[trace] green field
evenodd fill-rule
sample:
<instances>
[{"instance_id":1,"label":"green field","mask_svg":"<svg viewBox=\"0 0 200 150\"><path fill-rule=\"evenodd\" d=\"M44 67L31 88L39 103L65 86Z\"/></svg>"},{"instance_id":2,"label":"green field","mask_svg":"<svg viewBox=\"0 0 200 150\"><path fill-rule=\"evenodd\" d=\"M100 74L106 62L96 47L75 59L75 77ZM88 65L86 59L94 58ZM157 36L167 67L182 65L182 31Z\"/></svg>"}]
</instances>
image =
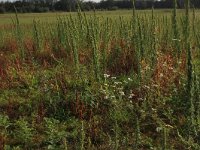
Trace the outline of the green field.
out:
<instances>
[{"instance_id":1,"label":"green field","mask_svg":"<svg viewBox=\"0 0 200 150\"><path fill-rule=\"evenodd\" d=\"M24 14L0 14L0 149L10 150L43 149L64 150L68 149L87 150L145 150L149 149L176 150L200 150L200 10L136 10L103 11L89 12Z\"/></svg>"},{"instance_id":2,"label":"green field","mask_svg":"<svg viewBox=\"0 0 200 150\"><path fill-rule=\"evenodd\" d=\"M42 22L50 22L48 23L56 22L58 16L69 16L70 14L75 15L76 15L76 12L70 12L72 13L66 12L57 12L53 13L37 13L19 14L18 16L21 24L32 24L32 23L34 19L39 20ZM130 18L132 15L132 10L118 10L116 11L97 11L96 14L99 17L104 17L117 18L120 16L122 16ZM0 14L0 25L3 26L5 25L12 24L12 19L16 18L15 17L15 14ZM168 9L164 10L155 10L155 15L162 16L164 15L171 16L172 10ZM151 13L151 10L138 10L137 13L141 14L145 14L147 15ZM183 14L184 12L184 10L178 10L177 13L179 14ZM85 12L88 16L93 15L93 12ZM200 11L198 10L196 10L196 15L200 15Z\"/></svg>"}]
</instances>

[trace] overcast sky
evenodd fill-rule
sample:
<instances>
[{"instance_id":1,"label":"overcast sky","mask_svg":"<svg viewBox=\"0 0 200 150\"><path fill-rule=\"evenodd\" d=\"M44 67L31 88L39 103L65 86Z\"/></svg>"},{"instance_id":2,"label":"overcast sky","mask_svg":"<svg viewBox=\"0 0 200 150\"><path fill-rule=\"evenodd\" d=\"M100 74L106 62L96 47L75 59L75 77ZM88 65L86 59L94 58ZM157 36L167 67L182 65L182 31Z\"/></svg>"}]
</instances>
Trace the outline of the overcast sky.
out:
<instances>
[{"instance_id":1,"label":"overcast sky","mask_svg":"<svg viewBox=\"0 0 200 150\"><path fill-rule=\"evenodd\" d=\"M102 0L83 0L85 1L89 1L100 2ZM0 0L0 2L13 1L17 1L15 0Z\"/></svg>"},{"instance_id":2,"label":"overcast sky","mask_svg":"<svg viewBox=\"0 0 200 150\"><path fill-rule=\"evenodd\" d=\"M16 0L0 0L0 2L13 1L18 1ZM101 0L83 0L86 1L92 1L99 2Z\"/></svg>"},{"instance_id":3,"label":"overcast sky","mask_svg":"<svg viewBox=\"0 0 200 150\"><path fill-rule=\"evenodd\" d=\"M98 2L102 0L83 0L86 1L93 1ZM15 1L13 0L0 0L1 1Z\"/></svg>"},{"instance_id":4,"label":"overcast sky","mask_svg":"<svg viewBox=\"0 0 200 150\"><path fill-rule=\"evenodd\" d=\"M85 1L89 1L100 2L102 0L83 0ZM3 1L17 1L15 0L0 0L0 2ZM159 1L161 0L156 0Z\"/></svg>"}]
</instances>

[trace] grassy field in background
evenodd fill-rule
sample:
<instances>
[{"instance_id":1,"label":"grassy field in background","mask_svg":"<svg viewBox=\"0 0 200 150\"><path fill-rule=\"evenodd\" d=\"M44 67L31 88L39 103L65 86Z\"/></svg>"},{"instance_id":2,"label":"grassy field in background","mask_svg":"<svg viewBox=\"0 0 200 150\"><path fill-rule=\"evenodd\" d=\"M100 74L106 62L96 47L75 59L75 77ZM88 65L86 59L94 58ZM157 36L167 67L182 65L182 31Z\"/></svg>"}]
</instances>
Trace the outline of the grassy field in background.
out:
<instances>
[{"instance_id":1,"label":"grassy field in background","mask_svg":"<svg viewBox=\"0 0 200 150\"><path fill-rule=\"evenodd\" d=\"M39 20L42 22L47 22L49 23L56 22L57 17L60 16L69 16L70 13L68 12L55 12L51 13L34 13L18 14L19 18L21 24L32 24L32 23L34 19ZM132 10L118 10L116 11L96 11L96 15L100 17L104 17L117 18L120 16L123 16L129 18L132 16ZM10 24L12 24L12 19L16 18L15 17L15 14L0 14L0 26L4 26ZM172 10L168 9L162 10L162 9L160 10L155 10L155 15L161 16L166 15L171 16ZM137 13L142 14L150 14L151 12L151 10L138 10ZM85 12L88 16L93 15L93 12ZM184 10L178 10L178 14L183 14L184 12ZM200 10L196 10L196 15L200 15ZM72 15L76 15L78 13L74 12L71 12Z\"/></svg>"}]
</instances>

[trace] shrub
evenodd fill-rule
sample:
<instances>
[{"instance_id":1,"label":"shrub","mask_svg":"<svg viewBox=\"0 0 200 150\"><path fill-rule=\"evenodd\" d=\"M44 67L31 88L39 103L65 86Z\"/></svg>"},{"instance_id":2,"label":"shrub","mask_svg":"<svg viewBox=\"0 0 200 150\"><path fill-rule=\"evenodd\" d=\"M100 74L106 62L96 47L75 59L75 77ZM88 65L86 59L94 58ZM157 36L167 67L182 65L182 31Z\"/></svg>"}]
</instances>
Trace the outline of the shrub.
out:
<instances>
[{"instance_id":1,"label":"shrub","mask_svg":"<svg viewBox=\"0 0 200 150\"><path fill-rule=\"evenodd\" d=\"M109 8L109 10L118 10L118 7L116 6L112 6L114 7Z\"/></svg>"},{"instance_id":2,"label":"shrub","mask_svg":"<svg viewBox=\"0 0 200 150\"><path fill-rule=\"evenodd\" d=\"M43 10L43 12L49 12L49 8L48 7L44 7Z\"/></svg>"},{"instance_id":3,"label":"shrub","mask_svg":"<svg viewBox=\"0 0 200 150\"><path fill-rule=\"evenodd\" d=\"M4 7L0 7L0 14L2 14L6 12L6 9Z\"/></svg>"},{"instance_id":4,"label":"shrub","mask_svg":"<svg viewBox=\"0 0 200 150\"><path fill-rule=\"evenodd\" d=\"M34 11L39 13L42 12L48 12L49 10L49 8L47 7L35 7L35 10Z\"/></svg>"}]
</instances>

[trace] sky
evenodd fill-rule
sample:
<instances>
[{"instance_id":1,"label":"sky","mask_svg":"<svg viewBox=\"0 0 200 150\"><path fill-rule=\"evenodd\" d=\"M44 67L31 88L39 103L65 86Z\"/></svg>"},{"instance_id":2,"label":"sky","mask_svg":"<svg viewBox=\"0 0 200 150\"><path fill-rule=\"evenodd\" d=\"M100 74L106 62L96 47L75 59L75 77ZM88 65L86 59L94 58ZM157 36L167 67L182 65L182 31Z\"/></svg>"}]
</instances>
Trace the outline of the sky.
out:
<instances>
[{"instance_id":1,"label":"sky","mask_svg":"<svg viewBox=\"0 0 200 150\"><path fill-rule=\"evenodd\" d=\"M85 1L89 1L100 2L102 0L83 0ZM17 1L15 0L0 0L0 2L4 1L2 2L11 1Z\"/></svg>"},{"instance_id":2,"label":"sky","mask_svg":"<svg viewBox=\"0 0 200 150\"><path fill-rule=\"evenodd\" d=\"M102 0L83 0L85 1L89 1L100 2ZM0 0L0 2L3 1L16 1L14 0ZM159 1L161 0L156 0Z\"/></svg>"},{"instance_id":3,"label":"sky","mask_svg":"<svg viewBox=\"0 0 200 150\"><path fill-rule=\"evenodd\" d=\"M102 0L83 0L85 1L89 1L100 2ZM0 2L3 1L16 1L14 0L0 0ZM159 1L161 0L157 0Z\"/></svg>"},{"instance_id":4,"label":"sky","mask_svg":"<svg viewBox=\"0 0 200 150\"><path fill-rule=\"evenodd\" d=\"M83 0L86 1L91 1L98 2L102 0ZM0 0L0 2L3 1L15 1L13 0Z\"/></svg>"},{"instance_id":5,"label":"sky","mask_svg":"<svg viewBox=\"0 0 200 150\"><path fill-rule=\"evenodd\" d=\"M83 0L85 1L89 1L100 2L102 0ZM16 1L14 0L0 0L0 2L3 1ZM159 1L161 0L156 0Z\"/></svg>"}]
</instances>

